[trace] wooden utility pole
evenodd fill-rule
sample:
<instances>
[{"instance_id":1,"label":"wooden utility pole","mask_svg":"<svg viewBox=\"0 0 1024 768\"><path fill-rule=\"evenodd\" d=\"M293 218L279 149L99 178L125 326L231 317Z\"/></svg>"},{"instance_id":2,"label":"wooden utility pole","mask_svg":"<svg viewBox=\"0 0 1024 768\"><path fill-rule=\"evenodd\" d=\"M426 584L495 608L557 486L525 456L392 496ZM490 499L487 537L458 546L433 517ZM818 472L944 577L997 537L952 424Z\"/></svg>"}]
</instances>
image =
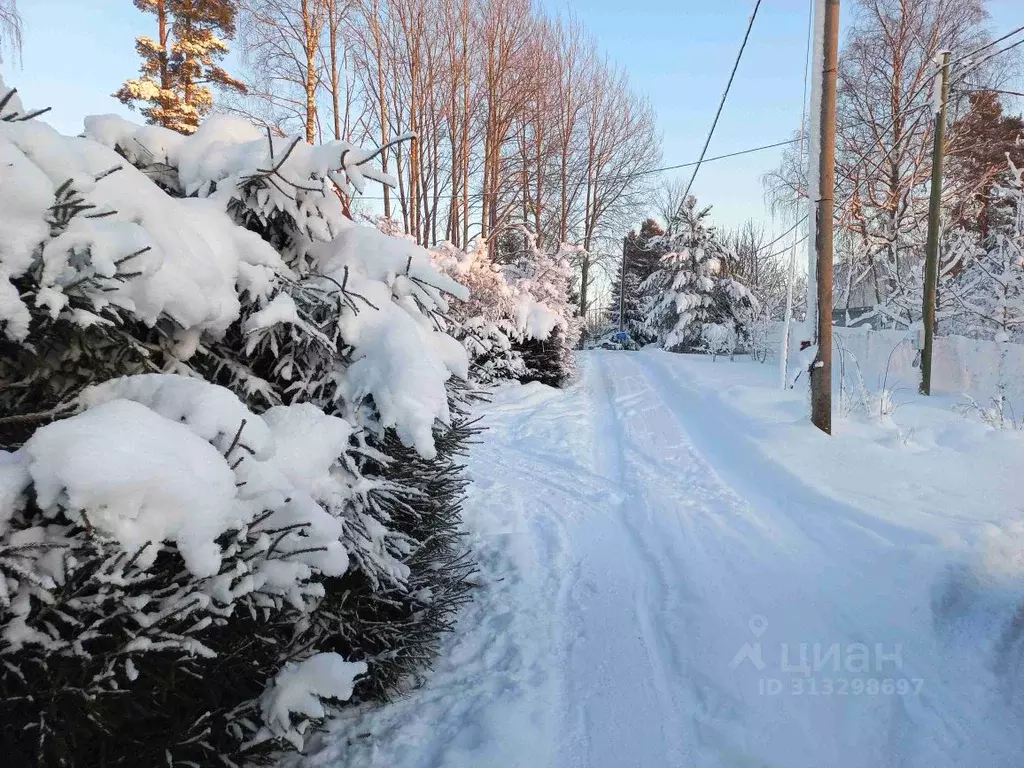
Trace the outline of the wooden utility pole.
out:
<instances>
[{"instance_id":1,"label":"wooden utility pole","mask_svg":"<svg viewBox=\"0 0 1024 768\"><path fill-rule=\"evenodd\" d=\"M624 298L625 274L627 265L626 258L627 244L623 243L623 251L620 269L620 282L619 287L620 291L618 313L618 329L620 332L624 330Z\"/></svg>"},{"instance_id":2,"label":"wooden utility pole","mask_svg":"<svg viewBox=\"0 0 1024 768\"><path fill-rule=\"evenodd\" d=\"M818 196L815 212L815 241L817 293L817 357L811 365L810 376L812 423L827 434L831 434L833 265L833 214L834 204L836 104L840 9L840 0L819 0L819 7L824 6L824 25L820 101L820 147L818 161Z\"/></svg>"},{"instance_id":3,"label":"wooden utility pole","mask_svg":"<svg viewBox=\"0 0 1024 768\"><path fill-rule=\"evenodd\" d=\"M938 249L947 104L948 97L949 51L941 51L940 81L937 85L937 102L935 112L935 122L933 138L932 168L926 253L924 292L922 318L924 337L922 344L920 394L930 396L935 318L935 308L938 273Z\"/></svg>"}]
</instances>

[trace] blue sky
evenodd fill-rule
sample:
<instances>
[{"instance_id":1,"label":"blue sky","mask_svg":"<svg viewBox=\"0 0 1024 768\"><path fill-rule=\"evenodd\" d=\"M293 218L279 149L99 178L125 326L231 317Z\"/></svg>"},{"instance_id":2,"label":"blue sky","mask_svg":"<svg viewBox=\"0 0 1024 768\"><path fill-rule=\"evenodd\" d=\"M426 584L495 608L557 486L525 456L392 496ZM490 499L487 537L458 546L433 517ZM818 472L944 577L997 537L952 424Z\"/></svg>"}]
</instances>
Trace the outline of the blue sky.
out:
<instances>
[{"instance_id":1,"label":"blue sky","mask_svg":"<svg viewBox=\"0 0 1024 768\"><path fill-rule=\"evenodd\" d=\"M589 0L572 3L542 0L550 10L575 13L595 35L603 49L629 72L635 87L648 95L654 105L663 137L663 165L675 164L697 159L745 27L754 0ZM83 115L104 112L128 113L110 94L138 68L133 42L138 34L152 34L150 19L137 11L129 0L20 0L26 30L22 69L8 61L0 66L9 84L18 86L27 106L53 106L48 120L63 132L79 132ZM748 46L708 154L712 156L785 139L798 127L802 95L808 0L763 0ZM764 204L760 176L778 161L778 149L703 166L693 189L703 201L714 205L716 221L733 226L749 216L770 223ZM989 0L992 31L1006 31L1024 22L1021 0ZM843 8L847 13L853 4L847 0Z\"/></svg>"}]
</instances>

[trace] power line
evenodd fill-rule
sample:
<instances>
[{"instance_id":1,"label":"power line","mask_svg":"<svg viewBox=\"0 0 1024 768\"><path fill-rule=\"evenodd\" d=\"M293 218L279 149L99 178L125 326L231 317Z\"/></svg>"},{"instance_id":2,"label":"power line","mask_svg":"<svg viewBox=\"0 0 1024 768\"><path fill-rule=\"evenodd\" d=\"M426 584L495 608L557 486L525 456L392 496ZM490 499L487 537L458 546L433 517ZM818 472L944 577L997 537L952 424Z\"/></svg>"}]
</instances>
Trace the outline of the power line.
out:
<instances>
[{"instance_id":1,"label":"power line","mask_svg":"<svg viewBox=\"0 0 1024 768\"><path fill-rule=\"evenodd\" d=\"M598 182L637 178L648 175L696 166L700 163L709 163L799 143L804 139L802 135L793 138L740 150L725 154L687 162L637 171L632 173L613 174L595 177L593 181ZM481 191L468 195L472 200L479 200L486 196L493 196L503 194L499 191ZM921 104L902 113L896 118L908 116L919 110L928 108L931 104ZM859 120L844 124L842 128L849 128L860 125L872 125L874 121L866 120ZM383 196L374 196L358 195L353 196L353 200L384 200ZM886 134L895 124L895 119L881 134ZM877 138L868 152L878 143ZM866 156L862 156L857 162L862 162ZM920 89L914 94L915 98L920 93ZM396 199L393 194L390 199Z\"/></svg>"},{"instance_id":2,"label":"power line","mask_svg":"<svg viewBox=\"0 0 1024 768\"><path fill-rule=\"evenodd\" d=\"M713 121L700 155L683 196L683 201L685 202L698 172L703 161L719 119L736 73L762 0L757 0L749 20L743 39Z\"/></svg>"},{"instance_id":3,"label":"power line","mask_svg":"<svg viewBox=\"0 0 1024 768\"><path fill-rule=\"evenodd\" d=\"M965 77L967 73L981 66L993 58L1018 46L1024 44L1024 38L1021 39L991 54L976 62L971 63L964 69L958 73L958 77L950 83L952 85L961 82Z\"/></svg>"},{"instance_id":4,"label":"power line","mask_svg":"<svg viewBox=\"0 0 1024 768\"><path fill-rule=\"evenodd\" d=\"M757 146L703 159L638 171L631 173L599 176L594 179L596 182L635 178L658 173L692 167L702 163L709 163L799 143L804 136L798 136L794 138ZM880 138L888 133L900 118L906 117L931 106L930 103L919 105L902 112L883 130L879 132ZM871 145L854 163L855 167L866 160L881 139L876 137ZM501 195L501 191L481 191L470 194L469 199L478 200L486 196ZM869 119L843 124L843 128L874 124ZM384 200L383 196L354 195L352 200ZM910 133L916 127L919 121L915 121L906 132ZM895 146L882 155L882 160L894 151ZM390 199L396 199L393 194ZM440 197L449 197L447 194ZM849 176L843 176L849 180Z\"/></svg>"},{"instance_id":5,"label":"power line","mask_svg":"<svg viewBox=\"0 0 1024 768\"><path fill-rule=\"evenodd\" d=\"M774 258L791 251L791 249L803 243L808 239L808 235L805 235L794 242L779 250L772 253L765 257L763 257L765 260Z\"/></svg>"},{"instance_id":6,"label":"power line","mask_svg":"<svg viewBox=\"0 0 1024 768\"><path fill-rule=\"evenodd\" d=\"M884 130L880 131L867 150L855 160L849 174L840 174L848 181L853 181L852 174L854 170L864 162L879 144L882 137L888 134L900 119L931 106L930 104L922 104L900 113L888 124ZM1024 30L1022 26L992 41L955 60L962 61ZM960 74L960 78L952 82L951 86L963 78L966 73L992 58L1023 43L1023 39L986 57L980 61L970 66ZM877 169L899 146L898 141L879 158L873 166L872 171ZM908 99L908 103L912 103L931 83L930 79L925 79ZM923 111L903 134L907 135L912 134L924 114Z\"/></svg>"},{"instance_id":7,"label":"power line","mask_svg":"<svg viewBox=\"0 0 1024 768\"><path fill-rule=\"evenodd\" d=\"M915 112L921 113L918 117L904 133L904 136L911 135L919 123L923 110L931 106L930 104L922 104L915 107L899 113L876 137L871 144L853 163L849 174L840 172L839 174L847 181L853 181L852 174L870 155L879 145L882 138L892 130L900 119L907 117ZM899 146L901 142L895 142L891 148L884 153L872 170L876 170ZM920 88L908 101L912 101L924 88Z\"/></svg>"},{"instance_id":8,"label":"power line","mask_svg":"<svg viewBox=\"0 0 1024 768\"><path fill-rule=\"evenodd\" d=\"M1024 30L1024 26L1021 26L998 38L982 45L974 50L955 59L950 64L951 66L970 58L982 51L1007 39Z\"/></svg>"},{"instance_id":9,"label":"power line","mask_svg":"<svg viewBox=\"0 0 1024 768\"><path fill-rule=\"evenodd\" d=\"M696 166L700 163L709 163L799 143L804 137L798 136L790 139L744 149L721 155L704 158L702 162L698 160L637 171L632 173L616 174L597 177L593 180L597 182L636 178L648 175ZM493 196L503 194L499 191L478 191L469 195L470 199L478 200L489 195ZM355 195L352 200L384 200L383 196ZM843 128L872 124L868 119L845 124ZM929 106L926 103L901 114L904 116ZM393 194L390 199L396 199ZM883 133L889 132L887 128Z\"/></svg>"},{"instance_id":10,"label":"power line","mask_svg":"<svg viewBox=\"0 0 1024 768\"><path fill-rule=\"evenodd\" d=\"M808 214L803 215L796 223L784 232L768 243L767 243L758 247L766 250L783 239L795 230L808 219Z\"/></svg>"},{"instance_id":11,"label":"power line","mask_svg":"<svg viewBox=\"0 0 1024 768\"><path fill-rule=\"evenodd\" d=\"M634 178L638 178L642 176L696 166L701 161L690 161L684 163L643 170L628 174L618 174L596 177L593 181L604 181ZM745 149L726 154L703 159L703 163L708 163L798 143L802 139L799 137ZM478 199L487 195L497 195L502 193L495 191L485 192L481 191L470 195L471 198ZM366 196L360 195L352 199L369 200L383 200L383 196Z\"/></svg>"},{"instance_id":12,"label":"power line","mask_svg":"<svg viewBox=\"0 0 1024 768\"><path fill-rule=\"evenodd\" d=\"M961 92L972 93L981 93L986 92L1020 97L1024 97L1024 92L997 89L984 87L973 84L965 83L968 87L968 90Z\"/></svg>"},{"instance_id":13,"label":"power line","mask_svg":"<svg viewBox=\"0 0 1024 768\"><path fill-rule=\"evenodd\" d=\"M1024 43L1024 37L1022 39L1009 45L970 65L959 74L958 78L950 83L951 87L963 80L967 73L993 58ZM956 61L961 61L1024 30L1024 27L1020 27L997 39L980 47L971 53L961 57ZM930 106L930 104L923 104L897 116L878 136L883 136L889 132L900 118ZM885 160L900 146L898 141L889 150L884 153L872 167L871 171L877 170ZM850 174L865 160L880 140L876 138L870 148L854 162ZM910 136L920 122L925 112L921 112L904 134ZM925 80L914 93L908 101L912 102L931 81ZM853 181L852 175L842 174L847 181Z\"/></svg>"},{"instance_id":14,"label":"power line","mask_svg":"<svg viewBox=\"0 0 1024 768\"><path fill-rule=\"evenodd\" d=\"M689 162L646 170L636 172L632 174L623 174L601 177L597 177L596 181L603 181L637 177L650 174L696 166L703 162L711 162L735 157L797 143L802 139L795 138L742 150L726 154Z\"/></svg>"}]
</instances>

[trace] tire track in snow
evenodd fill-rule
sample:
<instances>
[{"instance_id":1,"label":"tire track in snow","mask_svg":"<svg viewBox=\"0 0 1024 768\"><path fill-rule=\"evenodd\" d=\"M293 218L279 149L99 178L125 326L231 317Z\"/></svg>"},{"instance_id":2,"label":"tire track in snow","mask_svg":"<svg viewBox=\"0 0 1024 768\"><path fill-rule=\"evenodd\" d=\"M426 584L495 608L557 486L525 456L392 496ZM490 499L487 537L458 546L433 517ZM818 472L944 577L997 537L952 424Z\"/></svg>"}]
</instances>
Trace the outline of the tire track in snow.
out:
<instances>
[{"instance_id":1,"label":"tire track in snow","mask_svg":"<svg viewBox=\"0 0 1024 768\"><path fill-rule=\"evenodd\" d=\"M879 532L859 522L875 522L850 509L850 517L858 518L842 535L842 522L848 509L840 502L821 496L796 479L775 470L767 458L746 448L743 424L736 422L713 400L703 399L675 376L666 363L649 354L633 355L634 365L653 389L664 411L663 418L672 419L702 479L703 491L723 505L727 514L716 534L723 539L741 532L749 547L732 555L752 558L746 584L739 580L725 581L720 603L727 606L748 589L750 613L767 613L790 630L792 641L801 642L822 638L869 645L884 635L885 628L863 626L858 608L844 604L850 580L855 578L844 559L835 559L835 550L843 551L851 545L851 532L868 546L877 547L885 532L898 540L903 529L882 524ZM816 700L805 698L778 701L788 720L802 723L801 742L793 754L803 753L816 762L849 761L849 750L859 744L866 756L855 765L919 765L900 758L896 744L907 739L910 714L900 697L852 704L833 698ZM745 754L766 754L780 750L756 697L746 699L748 729L773 749L725 750L729 757L747 765ZM768 530L780 535L786 549L774 555L765 536ZM786 603L815 605L813 613L789 612L776 601L779 597ZM775 570L774 559L791 560L788 576ZM764 582L786 590L782 595L763 591L759 574ZM925 717L936 717L925 695ZM911 706L921 711L920 701L911 699ZM805 738L811 732L816 733L816 742ZM912 534L902 544L915 540Z\"/></svg>"},{"instance_id":2,"label":"tire track in snow","mask_svg":"<svg viewBox=\"0 0 1024 768\"><path fill-rule=\"evenodd\" d=\"M831 565L820 548L760 496L755 507L723 479L693 442L685 426L689 411L680 409L675 388L666 386L637 355L606 355L599 361L611 391L621 391L636 407L619 415L621 432L616 439L626 454L649 515L645 531L678 567L680 578L695 594L680 607L687 622L681 626L665 618L651 629L667 653L684 653L683 663L676 660L677 686L688 692L680 708L690 717L686 765L767 765L774 756L785 765L832 764L858 742L878 758L893 751L883 747L902 734L902 702L877 700L853 706L839 700L815 702L798 698L770 701L758 695L755 680L740 681L727 666L731 656L749 637L745 629L750 615L763 612L794 633L793 641L841 637L852 643L868 639L842 630L843 623L854 633L860 628L822 589L818 581ZM896 730L867 739L857 732L859 722ZM807 604L820 606L821 612L801 609ZM881 764L869 756L862 765ZM817 731L818 741L806 736Z\"/></svg>"},{"instance_id":3,"label":"tire track in snow","mask_svg":"<svg viewBox=\"0 0 1024 768\"><path fill-rule=\"evenodd\" d=\"M684 633L670 634L664 622L665 617L680 615L680 593L691 578L681 568L657 525L663 521L658 519L657 499L651 499L650 476L644 468L657 463L656 446L642 445L628 435L628 423L638 419L644 423L643 435L648 438L658 433L648 422L648 417L658 415L658 410L645 403L652 393L641 377L636 375L616 376L606 357L599 362L610 412L615 424L614 452L620 464L620 484L633 505L621 504L618 511L622 523L629 532L637 550L648 565L656 588L651 602L652 614L663 618L649 626L650 634L645 633L645 641L657 640L660 658L668 661L678 682L686 674L677 646L685 637ZM620 383L624 392L617 394Z\"/></svg>"},{"instance_id":4,"label":"tire track in snow","mask_svg":"<svg viewBox=\"0 0 1024 768\"><path fill-rule=\"evenodd\" d=\"M559 765L556 754L564 734L559 730L568 657L564 636L573 614L572 591L576 577L570 531L585 502L568 466L554 467L544 461L510 461L509 447L539 440L547 448L548 443L531 434L531 426L558 423L585 409L577 392L570 391L524 407L483 410L488 432L465 460L472 482L464 508L471 537L468 543L480 563L479 590L460 614L456 631L444 637L442 653L424 685L385 706L343 710L308 757L285 763L310 768L534 768ZM524 386L521 396L534 398Z\"/></svg>"},{"instance_id":5,"label":"tire track in snow","mask_svg":"<svg viewBox=\"0 0 1024 768\"><path fill-rule=\"evenodd\" d=\"M575 705L569 724L576 735L572 742L565 744L561 764L596 768L629 765L681 765L682 745L670 686L671 666L657 642L653 613L665 610L666 582L663 565L629 517L643 512L641 497L629 472L612 383L597 359L584 360L583 388L591 399L590 416L593 470L612 490L600 508L578 527L572 539L579 555L584 588L577 591L583 631L572 643L568 697Z\"/></svg>"},{"instance_id":6,"label":"tire track in snow","mask_svg":"<svg viewBox=\"0 0 1024 768\"><path fill-rule=\"evenodd\" d=\"M635 356L646 378L657 392L667 411L673 416L719 481L737 495L752 500L760 508L769 507L772 518L777 521L781 515L792 521L809 540L822 547L833 546L840 541L843 546L860 545L873 552L881 544L908 547L933 543L932 537L895 524L890 524L818 492L773 463L748 441L743 420L722 403L702 395L694 384L681 378L664 361L649 353L642 353ZM787 503L783 507L773 495L783 497Z\"/></svg>"},{"instance_id":7,"label":"tire track in snow","mask_svg":"<svg viewBox=\"0 0 1024 768\"><path fill-rule=\"evenodd\" d=\"M622 458L631 492L638 504L634 514L623 514L623 519L658 572L661 598L654 614L658 619L647 629L674 676L671 681L673 730L677 735L677 761L666 765L712 765L721 753L731 754L730 765L747 765L736 745L738 701L718 684L710 672L706 653L694 658L689 643L702 628L703 618L714 609L715 598L730 591L721 578L725 556L717 538L707 536L715 527L708 524L712 504L722 495L720 489L709 487L702 464L671 411L630 355L602 355L599 362L609 394L609 404L618 428L613 442Z\"/></svg>"}]
</instances>

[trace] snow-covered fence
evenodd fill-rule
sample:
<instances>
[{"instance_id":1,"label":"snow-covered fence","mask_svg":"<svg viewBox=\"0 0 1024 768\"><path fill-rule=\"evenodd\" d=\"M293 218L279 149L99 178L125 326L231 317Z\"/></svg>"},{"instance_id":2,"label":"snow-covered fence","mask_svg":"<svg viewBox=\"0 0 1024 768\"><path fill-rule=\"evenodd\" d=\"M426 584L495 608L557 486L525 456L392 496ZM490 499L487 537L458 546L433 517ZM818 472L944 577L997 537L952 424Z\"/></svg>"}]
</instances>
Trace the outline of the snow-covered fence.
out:
<instances>
[{"instance_id":1,"label":"snow-covered fence","mask_svg":"<svg viewBox=\"0 0 1024 768\"><path fill-rule=\"evenodd\" d=\"M1024 345L973 339L961 336L937 336L935 340L933 359L933 391L938 394L954 395L967 394L979 400L987 400L995 395L1001 383L1005 385L1007 397L1015 403L1024 403ZM902 331L855 328L834 328L833 333L857 359L871 386L875 377L886 377L886 388L904 387L916 391L920 377L918 353L912 338Z\"/></svg>"},{"instance_id":2,"label":"snow-covered fence","mask_svg":"<svg viewBox=\"0 0 1024 768\"><path fill-rule=\"evenodd\" d=\"M935 337L932 388L934 393L942 395L968 395L983 403L996 395L1001 384L1005 387L1006 396L1018 413L1024 412L1024 345L950 335ZM838 360L840 341L845 351L856 358L868 386L880 388L884 380L885 388L891 391L902 388L916 392L920 378L918 354L912 335L900 330L874 330L866 328L832 327L835 343L834 357ZM777 353L782 339L782 323L775 323L769 334L769 344ZM834 364L834 377L840 377L840 367Z\"/></svg>"}]
</instances>

